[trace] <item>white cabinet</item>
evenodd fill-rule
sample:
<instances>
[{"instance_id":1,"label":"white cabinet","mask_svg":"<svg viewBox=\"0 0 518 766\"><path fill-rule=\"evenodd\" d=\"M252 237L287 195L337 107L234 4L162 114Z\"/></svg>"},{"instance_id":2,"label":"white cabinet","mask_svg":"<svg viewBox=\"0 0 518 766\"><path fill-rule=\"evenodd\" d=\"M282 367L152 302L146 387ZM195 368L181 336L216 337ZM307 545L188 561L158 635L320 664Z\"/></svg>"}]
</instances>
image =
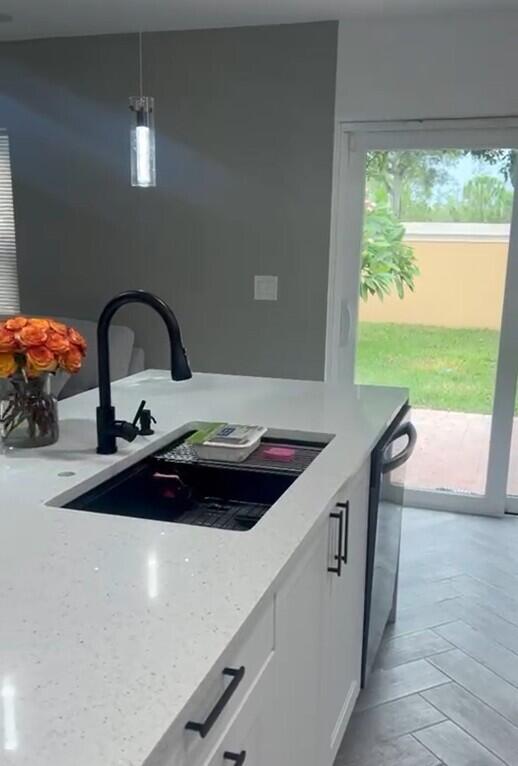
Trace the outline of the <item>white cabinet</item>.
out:
<instances>
[{"instance_id":1,"label":"white cabinet","mask_svg":"<svg viewBox=\"0 0 518 766\"><path fill-rule=\"evenodd\" d=\"M163 766L327 766L332 766L360 688L367 534L370 460L357 473L327 507L323 518L289 563L272 599L272 593L245 632L218 665L213 680L197 692L186 711L180 736L175 735L160 760L152 761ZM222 712L209 736L202 740L195 732L185 730L185 719L206 720L221 694L221 669L226 665L233 667L246 666L245 679Z\"/></svg>"},{"instance_id":2,"label":"white cabinet","mask_svg":"<svg viewBox=\"0 0 518 766\"><path fill-rule=\"evenodd\" d=\"M321 717L322 753L320 762L323 766L333 763L359 692L361 679L361 652L362 648L368 509L369 477L369 463L366 463L359 473L348 483L338 498L334 513L343 514L343 536L341 548L342 556L340 575L331 573L327 576L324 599L324 615L322 645L322 674ZM339 549L338 530L340 520L336 519L330 534L330 554L332 563Z\"/></svg>"},{"instance_id":3,"label":"white cabinet","mask_svg":"<svg viewBox=\"0 0 518 766\"><path fill-rule=\"evenodd\" d=\"M295 567L282 584L276 598L276 628L275 632L276 670L276 724L275 739L278 743L278 755L273 765L318 766L320 749L317 733L319 728L320 706L322 629L328 553L328 528L326 524L320 527L318 534L304 554L298 558Z\"/></svg>"},{"instance_id":4,"label":"white cabinet","mask_svg":"<svg viewBox=\"0 0 518 766\"><path fill-rule=\"evenodd\" d=\"M203 766L276 766L280 764L275 753L276 743L273 736L275 716L274 703L274 665L275 657L273 652L268 661L234 717L228 729Z\"/></svg>"},{"instance_id":5,"label":"white cabinet","mask_svg":"<svg viewBox=\"0 0 518 766\"><path fill-rule=\"evenodd\" d=\"M168 735L164 737L155 750L150 761L150 766L203 766L240 711L244 709L244 702L255 696L261 705L261 695L266 683L264 678L272 660L274 643L274 600L271 594L258 609L256 613L233 643L222 656L210 675L205 680L190 700L183 713L177 720ZM206 730L202 733L192 728L193 723L196 727L202 724Z\"/></svg>"},{"instance_id":6,"label":"white cabinet","mask_svg":"<svg viewBox=\"0 0 518 766\"><path fill-rule=\"evenodd\" d=\"M327 509L328 517L308 545L277 592L275 642L276 664L276 722L275 739L278 743L278 758L271 762L272 766L295 764L299 766L332 766L360 689L368 510L369 474L370 464L368 460L357 475L349 481Z\"/></svg>"}]
</instances>

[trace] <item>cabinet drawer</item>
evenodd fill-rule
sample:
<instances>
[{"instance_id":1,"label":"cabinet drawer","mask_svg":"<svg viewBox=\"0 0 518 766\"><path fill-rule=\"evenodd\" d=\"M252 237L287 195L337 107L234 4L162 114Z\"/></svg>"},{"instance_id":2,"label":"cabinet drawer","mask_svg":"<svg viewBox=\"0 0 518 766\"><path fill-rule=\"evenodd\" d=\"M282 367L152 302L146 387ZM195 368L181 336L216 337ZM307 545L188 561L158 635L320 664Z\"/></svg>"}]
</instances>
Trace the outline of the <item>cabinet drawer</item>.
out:
<instances>
[{"instance_id":1,"label":"cabinet drawer","mask_svg":"<svg viewBox=\"0 0 518 766\"><path fill-rule=\"evenodd\" d=\"M275 744L276 740L274 710L274 654L273 651L247 694L243 702L220 741L210 754L203 766L275 766Z\"/></svg>"},{"instance_id":2,"label":"cabinet drawer","mask_svg":"<svg viewBox=\"0 0 518 766\"><path fill-rule=\"evenodd\" d=\"M153 753L149 763L159 766L201 766L217 743L265 666L274 644L274 607L272 598L258 613L251 623L245 627L221 658L189 702L183 714Z\"/></svg>"}]
</instances>

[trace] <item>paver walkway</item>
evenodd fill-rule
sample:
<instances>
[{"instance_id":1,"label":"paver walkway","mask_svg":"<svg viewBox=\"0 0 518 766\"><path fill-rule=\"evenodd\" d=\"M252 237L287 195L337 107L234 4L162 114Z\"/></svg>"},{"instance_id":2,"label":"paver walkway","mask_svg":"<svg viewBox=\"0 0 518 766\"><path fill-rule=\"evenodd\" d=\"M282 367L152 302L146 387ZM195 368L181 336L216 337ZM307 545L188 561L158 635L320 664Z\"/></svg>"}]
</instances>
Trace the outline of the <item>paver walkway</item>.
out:
<instances>
[{"instance_id":1,"label":"paver walkway","mask_svg":"<svg viewBox=\"0 0 518 766\"><path fill-rule=\"evenodd\" d=\"M491 419L489 415L422 409L414 408L412 418L418 432L418 440L414 454L407 465L406 474L406 483L408 487L423 489L442 489L480 494L484 492L486 478L489 446ZM518 418L515 418L509 482L509 493L518 496Z\"/></svg>"}]
</instances>

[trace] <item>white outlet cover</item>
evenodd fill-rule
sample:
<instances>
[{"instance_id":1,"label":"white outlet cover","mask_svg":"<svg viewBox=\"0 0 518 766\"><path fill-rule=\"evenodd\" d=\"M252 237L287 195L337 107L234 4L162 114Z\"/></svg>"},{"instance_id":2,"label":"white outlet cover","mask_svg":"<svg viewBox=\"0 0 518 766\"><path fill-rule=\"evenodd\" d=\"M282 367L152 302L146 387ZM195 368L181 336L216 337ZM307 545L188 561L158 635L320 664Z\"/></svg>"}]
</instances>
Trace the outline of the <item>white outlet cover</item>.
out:
<instances>
[{"instance_id":1,"label":"white outlet cover","mask_svg":"<svg viewBox=\"0 0 518 766\"><path fill-rule=\"evenodd\" d=\"M264 275L260 276L256 275L254 278L254 299L256 300L277 301L278 297L278 276Z\"/></svg>"}]
</instances>

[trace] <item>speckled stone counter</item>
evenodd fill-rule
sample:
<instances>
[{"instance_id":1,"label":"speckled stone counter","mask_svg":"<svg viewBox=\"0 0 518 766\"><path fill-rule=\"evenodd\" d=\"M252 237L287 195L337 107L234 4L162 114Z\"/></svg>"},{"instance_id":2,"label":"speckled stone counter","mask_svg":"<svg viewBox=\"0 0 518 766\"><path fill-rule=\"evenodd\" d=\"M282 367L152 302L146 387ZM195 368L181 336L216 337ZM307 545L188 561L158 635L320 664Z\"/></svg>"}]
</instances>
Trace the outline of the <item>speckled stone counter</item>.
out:
<instances>
[{"instance_id":1,"label":"speckled stone counter","mask_svg":"<svg viewBox=\"0 0 518 766\"><path fill-rule=\"evenodd\" d=\"M164 371L147 371L114 384L113 396L119 418L131 419L141 399L145 398L158 421L156 433L129 444L120 441L117 455L100 456L95 453L95 390L60 403L62 437L57 445L39 450L14 452L0 455L0 702L4 722L0 730L0 762L6 766L141 766L251 613L271 589L290 558L315 526L328 501L360 466L408 396L401 389L357 387L347 392L321 383L198 374L190 381L174 384ZM186 424L200 419L262 424L271 428L334 435L331 443L253 529L244 533L60 509L49 505L58 495L63 503L141 459L184 431Z\"/></svg>"}]
</instances>

